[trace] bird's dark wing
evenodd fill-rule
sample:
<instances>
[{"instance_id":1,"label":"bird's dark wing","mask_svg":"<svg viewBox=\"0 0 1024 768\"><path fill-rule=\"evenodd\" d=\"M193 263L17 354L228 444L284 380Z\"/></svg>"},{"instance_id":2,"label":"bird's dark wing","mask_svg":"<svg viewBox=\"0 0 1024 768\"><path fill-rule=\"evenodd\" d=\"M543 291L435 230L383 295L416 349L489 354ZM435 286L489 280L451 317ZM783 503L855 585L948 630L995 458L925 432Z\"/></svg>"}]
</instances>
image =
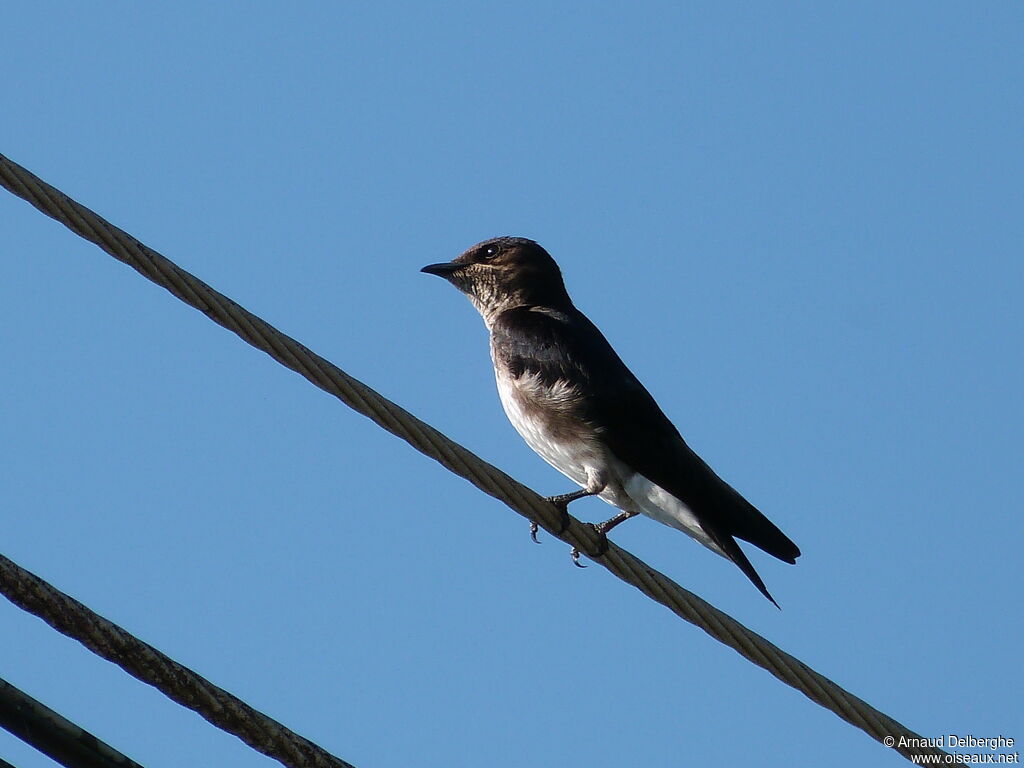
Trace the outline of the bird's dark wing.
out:
<instances>
[{"instance_id":1,"label":"bird's dark wing","mask_svg":"<svg viewBox=\"0 0 1024 768\"><path fill-rule=\"evenodd\" d=\"M738 537L791 564L800 554L799 548L760 512L714 472L686 443L649 393L624 364L597 328L575 308L563 311L521 307L502 313L491 326L495 349L515 377L527 372L549 385L562 380L578 386L587 396L579 401L579 415L601 431L608 446L619 459L684 502L693 511L712 538L770 600L764 585L732 537Z\"/></svg>"}]
</instances>

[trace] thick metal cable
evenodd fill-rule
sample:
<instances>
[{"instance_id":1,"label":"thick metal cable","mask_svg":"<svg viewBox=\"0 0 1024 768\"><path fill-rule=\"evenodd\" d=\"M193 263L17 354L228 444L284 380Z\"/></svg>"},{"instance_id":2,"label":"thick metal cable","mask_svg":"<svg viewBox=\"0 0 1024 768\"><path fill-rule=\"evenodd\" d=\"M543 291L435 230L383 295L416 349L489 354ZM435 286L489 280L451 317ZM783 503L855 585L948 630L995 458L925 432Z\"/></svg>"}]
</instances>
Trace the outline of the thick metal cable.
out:
<instances>
[{"instance_id":1,"label":"thick metal cable","mask_svg":"<svg viewBox=\"0 0 1024 768\"><path fill-rule=\"evenodd\" d=\"M575 547L627 583L734 650L880 742L887 737L917 739L921 737L820 674L613 543L603 553L601 536L592 527L570 516L568 527L562 530L563 516L545 499L295 341L118 228L0 154L0 184L168 291L363 415L530 520L535 521L552 535ZM940 749L895 748L908 759L911 754L944 754Z\"/></svg>"},{"instance_id":2,"label":"thick metal cable","mask_svg":"<svg viewBox=\"0 0 1024 768\"><path fill-rule=\"evenodd\" d=\"M336 757L175 661L0 554L0 589L11 602L43 619L58 631L78 641L98 655L116 664L136 678L155 687L174 701L194 711L219 728L234 735L253 748L292 768L355 768L350 764Z\"/></svg>"}]
</instances>

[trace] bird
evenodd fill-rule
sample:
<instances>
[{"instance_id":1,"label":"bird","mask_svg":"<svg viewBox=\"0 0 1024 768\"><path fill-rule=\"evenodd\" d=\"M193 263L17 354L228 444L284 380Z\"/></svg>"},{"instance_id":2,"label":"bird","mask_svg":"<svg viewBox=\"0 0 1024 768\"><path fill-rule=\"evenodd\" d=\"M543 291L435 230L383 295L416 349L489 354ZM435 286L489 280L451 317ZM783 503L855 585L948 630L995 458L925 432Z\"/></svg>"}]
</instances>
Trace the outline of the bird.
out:
<instances>
[{"instance_id":1,"label":"bird","mask_svg":"<svg viewBox=\"0 0 1024 768\"><path fill-rule=\"evenodd\" d=\"M500 399L506 416L527 444L549 464L580 486L580 490L547 498L567 515L568 503L586 496L597 496L621 511L612 518L594 526L602 534L640 513L685 533L709 549L734 563L766 598L779 607L736 539L741 539L792 565L800 554L799 547L695 453L644 386L626 366L598 328L572 303L557 263L539 243L523 237L502 236L479 242L451 261L427 265L420 271L442 277L467 296L489 330L490 350Z\"/></svg>"}]
</instances>

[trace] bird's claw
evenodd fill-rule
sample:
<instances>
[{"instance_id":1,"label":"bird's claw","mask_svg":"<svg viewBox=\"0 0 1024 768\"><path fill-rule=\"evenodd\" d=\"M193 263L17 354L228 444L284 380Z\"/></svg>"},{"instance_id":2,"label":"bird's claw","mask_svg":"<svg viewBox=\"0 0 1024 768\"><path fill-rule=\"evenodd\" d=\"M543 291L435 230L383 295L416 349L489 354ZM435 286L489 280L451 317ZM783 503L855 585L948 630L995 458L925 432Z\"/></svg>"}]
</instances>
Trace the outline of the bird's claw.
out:
<instances>
[{"instance_id":1,"label":"bird's claw","mask_svg":"<svg viewBox=\"0 0 1024 768\"><path fill-rule=\"evenodd\" d=\"M537 522L531 521L530 526L530 534L532 539L534 543L538 544L542 543L539 541L538 534L539 526Z\"/></svg>"},{"instance_id":2,"label":"bird's claw","mask_svg":"<svg viewBox=\"0 0 1024 768\"><path fill-rule=\"evenodd\" d=\"M609 548L609 540L606 534L607 527L605 523L594 524L588 523L600 537L597 549L591 557L600 557L606 554ZM574 546L571 551L571 558L574 565L580 568L588 567L580 562L581 552L578 548Z\"/></svg>"}]
</instances>

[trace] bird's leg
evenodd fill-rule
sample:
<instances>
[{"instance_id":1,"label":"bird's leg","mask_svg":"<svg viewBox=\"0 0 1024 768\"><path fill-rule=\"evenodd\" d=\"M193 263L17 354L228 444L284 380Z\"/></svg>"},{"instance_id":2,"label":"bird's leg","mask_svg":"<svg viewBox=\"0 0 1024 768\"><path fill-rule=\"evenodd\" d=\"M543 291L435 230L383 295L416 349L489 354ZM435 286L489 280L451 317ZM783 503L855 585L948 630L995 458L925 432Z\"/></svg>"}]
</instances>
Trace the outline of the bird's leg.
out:
<instances>
[{"instance_id":1,"label":"bird's leg","mask_svg":"<svg viewBox=\"0 0 1024 768\"><path fill-rule=\"evenodd\" d=\"M567 515L567 510L568 504L580 498L597 494L602 489L590 489L584 488L573 492L547 497L547 501L553 504Z\"/></svg>"},{"instance_id":2,"label":"bird's leg","mask_svg":"<svg viewBox=\"0 0 1024 768\"><path fill-rule=\"evenodd\" d=\"M579 498L599 493L604 488L603 484L599 487L584 489L559 496L549 497L549 500L563 511L563 531L567 528L569 523L567 507L570 502ZM570 554L573 563L576 567L583 568L588 567L579 561L581 553L574 545Z\"/></svg>"},{"instance_id":3,"label":"bird's leg","mask_svg":"<svg viewBox=\"0 0 1024 768\"><path fill-rule=\"evenodd\" d=\"M597 494L602 489L588 489L584 488L574 492L547 497L546 500L556 506L562 514L562 523L559 533L569 527L568 504L577 499ZM536 522L531 521L530 527L531 537L535 543L540 543L537 537L539 527ZM573 560L578 559L578 552Z\"/></svg>"},{"instance_id":4,"label":"bird's leg","mask_svg":"<svg viewBox=\"0 0 1024 768\"><path fill-rule=\"evenodd\" d=\"M597 531L602 534L606 534L615 527L626 520L637 515L637 511L624 511L607 520L594 526Z\"/></svg>"}]
</instances>

